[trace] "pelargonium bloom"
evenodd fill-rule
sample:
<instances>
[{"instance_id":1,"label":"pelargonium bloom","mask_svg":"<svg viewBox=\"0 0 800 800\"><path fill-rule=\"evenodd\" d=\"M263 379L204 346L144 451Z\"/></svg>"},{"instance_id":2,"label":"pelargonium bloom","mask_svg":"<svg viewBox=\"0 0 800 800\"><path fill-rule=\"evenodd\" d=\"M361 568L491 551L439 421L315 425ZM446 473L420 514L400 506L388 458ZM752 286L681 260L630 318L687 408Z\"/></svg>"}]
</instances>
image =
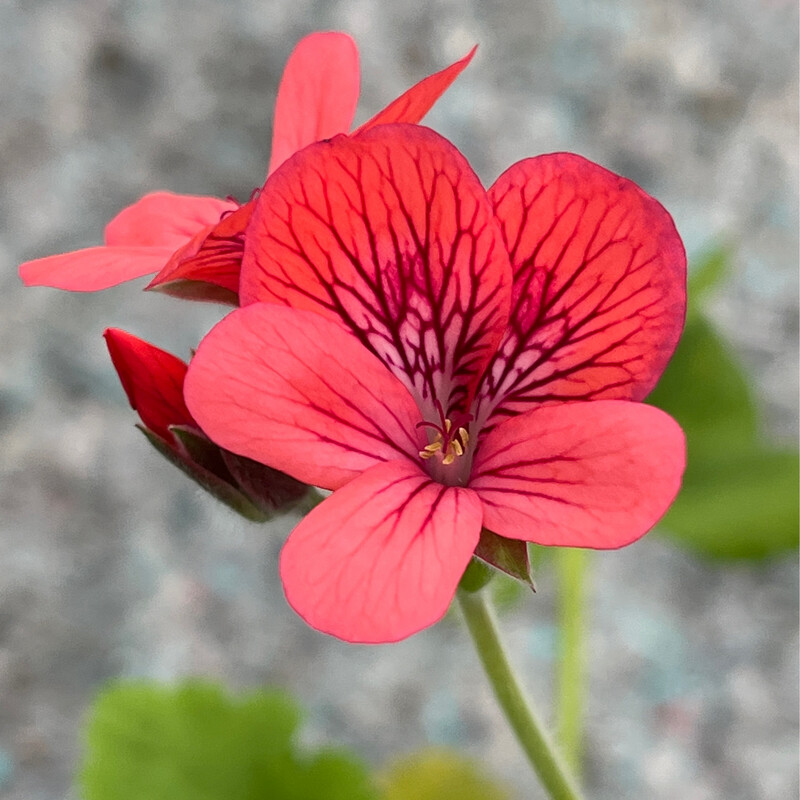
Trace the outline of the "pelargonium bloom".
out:
<instances>
[{"instance_id":1,"label":"pelargonium bloom","mask_svg":"<svg viewBox=\"0 0 800 800\"><path fill-rule=\"evenodd\" d=\"M158 451L219 500L247 518L256 521L264 521L276 513L292 507L306 494L308 487L292 478L269 467L218 447L202 432L186 407L182 393L187 365L175 356L123 331L109 328L104 334L111 358L133 409L137 411L142 422L139 427Z\"/></svg>"},{"instance_id":2,"label":"pelargonium bloom","mask_svg":"<svg viewBox=\"0 0 800 800\"><path fill-rule=\"evenodd\" d=\"M487 192L457 148L427 128L394 124L312 146L292 157L274 174L257 201L245 250L239 291L244 305L212 329L190 363L185 390L188 408L217 444L334 492L298 524L283 547L280 569L288 602L313 626L350 642L396 641L433 623L444 614L485 527L501 537L550 545L613 549L634 542L656 523L678 491L685 460L684 436L674 419L639 401L652 389L676 345L684 321L686 260L680 239L665 209L631 182L573 154L556 153L514 163Z\"/></svg>"},{"instance_id":3,"label":"pelargonium bloom","mask_svg":"<svg viewBox=\"0 0 800 800\"><path fill-rule=\"evenodd\" d=\"M256 197L241 206L232 200L154 192L119 213L105 228L105 245L30 261L20 266L20 274L26 285L43 285L75 291L96 291L158 271L150 286L184 298L238 304L239 273L245 235ZM175 395L175 374L186 367L179 359L127 334L118 332L108 339L113 358L117 339L115 364L129 399L142 415L148 437L157 449L219 498L251 517L269 513L292 502L305 489L289 477L225 453L222 465L216 446L208 450L197 432L188 428L178 412L183 399ZM313 33L300 41L287 62L276 100L270 174L292 153L316 141L349 130L359 95L359 62L355 42L344 33ZM367 122L359 130L394 121L418 122L471 60L474 49L466 57L415 85ZM171 398L169 425L178 427L156 434L135 402L135 398ZM120 361L123 345L129 358ZM247 508L248 497L255 508Z\"/></svg>"},{"instance_id":4,"label":"pelargonium bloom","mask_svg":"<svg viewBox=\"0 0 800 800\"><path fill-rule=\"evenodd\" d=\"M75 291L97 291L133 279L159 273L149 286L181 297L236 304L244 236L254 205L254 197L244 204L212 197L182 195L162 191L151 193L119 213L105 228L105 245L29 261L20 266L20 275L27 286L40 285ZM289 58L279 88L275 110L269 174L296 151L312 143L349 130L359 95L359 61L356 45L348 35L335 32L313 33L300 41ZM418 123L473 57L474 49L466 57L415 85L367 122L359 130L390 122Z\"/></svg>"}]
</instances>

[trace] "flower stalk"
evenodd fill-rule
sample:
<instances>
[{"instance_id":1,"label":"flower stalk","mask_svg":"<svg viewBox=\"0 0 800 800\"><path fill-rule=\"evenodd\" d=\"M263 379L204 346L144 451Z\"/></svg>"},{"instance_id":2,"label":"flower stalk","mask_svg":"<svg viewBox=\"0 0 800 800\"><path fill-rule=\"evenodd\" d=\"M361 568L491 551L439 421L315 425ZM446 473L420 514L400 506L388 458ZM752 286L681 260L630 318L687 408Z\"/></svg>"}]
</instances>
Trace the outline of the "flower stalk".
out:
<instances>
[{"instance_id":1,"label":"flower stalk","mask_svg":"<svg viewBox=\"0 0 800 800\"><path fill-rule=\"evenodd\" d=\"M500 639L493 611L484 592L471 593L459 588L457 596L466 624L495 695L525 754L552 800L580 800L581 796L562 759L526 697L512 669Z\"/></svg>"}]
</instances>

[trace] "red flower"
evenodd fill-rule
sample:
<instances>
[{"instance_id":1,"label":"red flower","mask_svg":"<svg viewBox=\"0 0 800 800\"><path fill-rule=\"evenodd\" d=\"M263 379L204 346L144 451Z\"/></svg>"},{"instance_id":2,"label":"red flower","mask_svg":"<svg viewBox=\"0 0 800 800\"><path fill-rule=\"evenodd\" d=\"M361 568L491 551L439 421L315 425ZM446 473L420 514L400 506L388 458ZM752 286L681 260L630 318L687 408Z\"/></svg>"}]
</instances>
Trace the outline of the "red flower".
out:
<instances>
[{"instance_id":1,"label":"red flower","mask_svg":"<svg viewBox=\"0 0 800 800\"><path fill-rule=\"evenodd\" d=\"M143 424L140 428L157 450L218 499L249 519L263 521L278 511L286 510L303 497L309 487L292 478L257 462L224 450L213 443L204 435L186 407L183 396L183 385L188 365L176 357L121 330L107 329L105 333L106 342L113 362L132 407L138 412Z\"/></svg>"},{"instance_id":2,"label":"red flower","mask_svg":"<svg viewBox=\"0 0 800 800\"><path fill-rule=\"evenodd\" d=\"M150 287L183 297L236 304L244 236L254 204L254 198L241 206L234 201L159 192L147 195L118 214L105 229L105 245L29 261L20 266L20 275L25 285L41 285L73 291L95 291L158 272ZM356 45L345 33L313 33L299 42L289 59L278 91L269 174L296 151L312 143L346 131L351 125L359 94L359 69ZM463 59L418 83L358 130L389 122L418 122L470 61L475 49Z\"/></svg>"},{"instance_id":3,"label":"red flower","mask_svg":"<svg viewBox=\"0 0 800 800\"><path fill-rule=\"evenodd\" d=\"M400 640L443 616L485 527L504 538L548 544L612 549L635 541L654 525L677 493L685 459L683 434L672 418L640 401L656 383L676 344L684 321L686 260L671 217L658 203L629 181L573 154L545 155L516 163L486 192L464 158L451 144L426 128L395 124L314 145L295 155L274 174L257 201L247 238L240 282L241 309L228 316L202 342L188 369L186 403L205 432L221 446L286 472L302 481L336 491L297 525L282 551L281 572L288 601L312 626L353 642Z\"/></svg>"}]
</instances>

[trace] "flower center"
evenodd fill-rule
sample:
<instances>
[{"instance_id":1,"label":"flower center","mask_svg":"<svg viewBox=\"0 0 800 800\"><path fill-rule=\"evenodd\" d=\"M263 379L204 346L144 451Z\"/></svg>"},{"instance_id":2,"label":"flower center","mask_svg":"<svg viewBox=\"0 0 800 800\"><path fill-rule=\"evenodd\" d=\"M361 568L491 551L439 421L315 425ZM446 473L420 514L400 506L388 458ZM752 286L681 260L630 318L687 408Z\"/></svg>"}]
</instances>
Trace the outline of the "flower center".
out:
<instances>
[{"instance_id":1,"label":"flower center","mask_svg":"<svg viewBox=\"0 0 800 800\"><path fill-rule=\"evenodd\" d=\"M451 419L445 418L443 430L437 430L434 440L418 453L423 460L431 458L439 452L443 453L442 464L447 465L452 464L456 457L463 455L469 441L468 431L462 425L454 431ZM433 425L430 423L422 423L420 424Z\"/></svg>"},{"instance_id":2,"label":"flower center","mask_svg":"<svg viewBox=\"0 0 800 800\"><path fill-rule=\"evenodd\" d=\"M440 454L442 465L448 466L454 462L457 457L464 455L469 443L469 434L466 426L471 419L470 415L460 414L453 419L445 416L444 411L440 403L436 400L436 404L440 419L439 423L425 421L418 423L417 427L429 427L435 431L435 437L426 447L419 451L419 455L424 461Z\"/></svg>"}]
</instances>

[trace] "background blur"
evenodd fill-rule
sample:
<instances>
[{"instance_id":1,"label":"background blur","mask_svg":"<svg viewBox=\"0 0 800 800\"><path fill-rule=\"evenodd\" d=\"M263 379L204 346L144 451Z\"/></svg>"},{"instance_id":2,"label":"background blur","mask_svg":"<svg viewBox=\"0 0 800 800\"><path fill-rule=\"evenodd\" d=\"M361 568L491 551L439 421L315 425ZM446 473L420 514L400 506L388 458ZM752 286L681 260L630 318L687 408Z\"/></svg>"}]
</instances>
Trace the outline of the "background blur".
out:
<instances>
[{"instance_id":1,"label":"background blur","mask_svg":"<svg viewBox=\"0 0 800 800\"><path fill-rule=\"evenodd\" d=\"M345 29L357 39L362 55L362 95L357 121L365 120L405 88L481 44L475 60L426 120L463 150L487 184L515 160L542 152L572 149L636 181L671 210L691 257L712 243L726 243L733 252L730 275L712 294L707 311L751 379L764 415L761 434L767 442L797 441L797 7L789 0L502 0L494 3L409 0L391 6L371 0L4 0L0 5L0 476L0 798L44 800L65 797L80 750L79 726L93 692L111 676L211 676L237 688L267 684L288 687L310 711L308 741L350 743L374 765L430 742L464 748L528 798L529 771L495 707L464 632L451 619L396 646L347 646L308 629L284 603L275 560L291 519L266 527L251 526L226 512L157 455L137 430L100 336L106 325L121 327L185 357L221 310L142 293L132 284L92 296L22 288L15 271L19 261L99 243L104 225L120 208L153 189L244 198L263 180L269 154L272 108L282 66L297 39L314 29ZM592 798L772 799L797 797L798 571L796 556L722 565L698 558L654 533L632 547L593 558L586 780ZM553 577L544 564L537 577L538 592L507 613L503 627L531 692L546 708L554 656Z\"/></svg>"}]
</instances>

